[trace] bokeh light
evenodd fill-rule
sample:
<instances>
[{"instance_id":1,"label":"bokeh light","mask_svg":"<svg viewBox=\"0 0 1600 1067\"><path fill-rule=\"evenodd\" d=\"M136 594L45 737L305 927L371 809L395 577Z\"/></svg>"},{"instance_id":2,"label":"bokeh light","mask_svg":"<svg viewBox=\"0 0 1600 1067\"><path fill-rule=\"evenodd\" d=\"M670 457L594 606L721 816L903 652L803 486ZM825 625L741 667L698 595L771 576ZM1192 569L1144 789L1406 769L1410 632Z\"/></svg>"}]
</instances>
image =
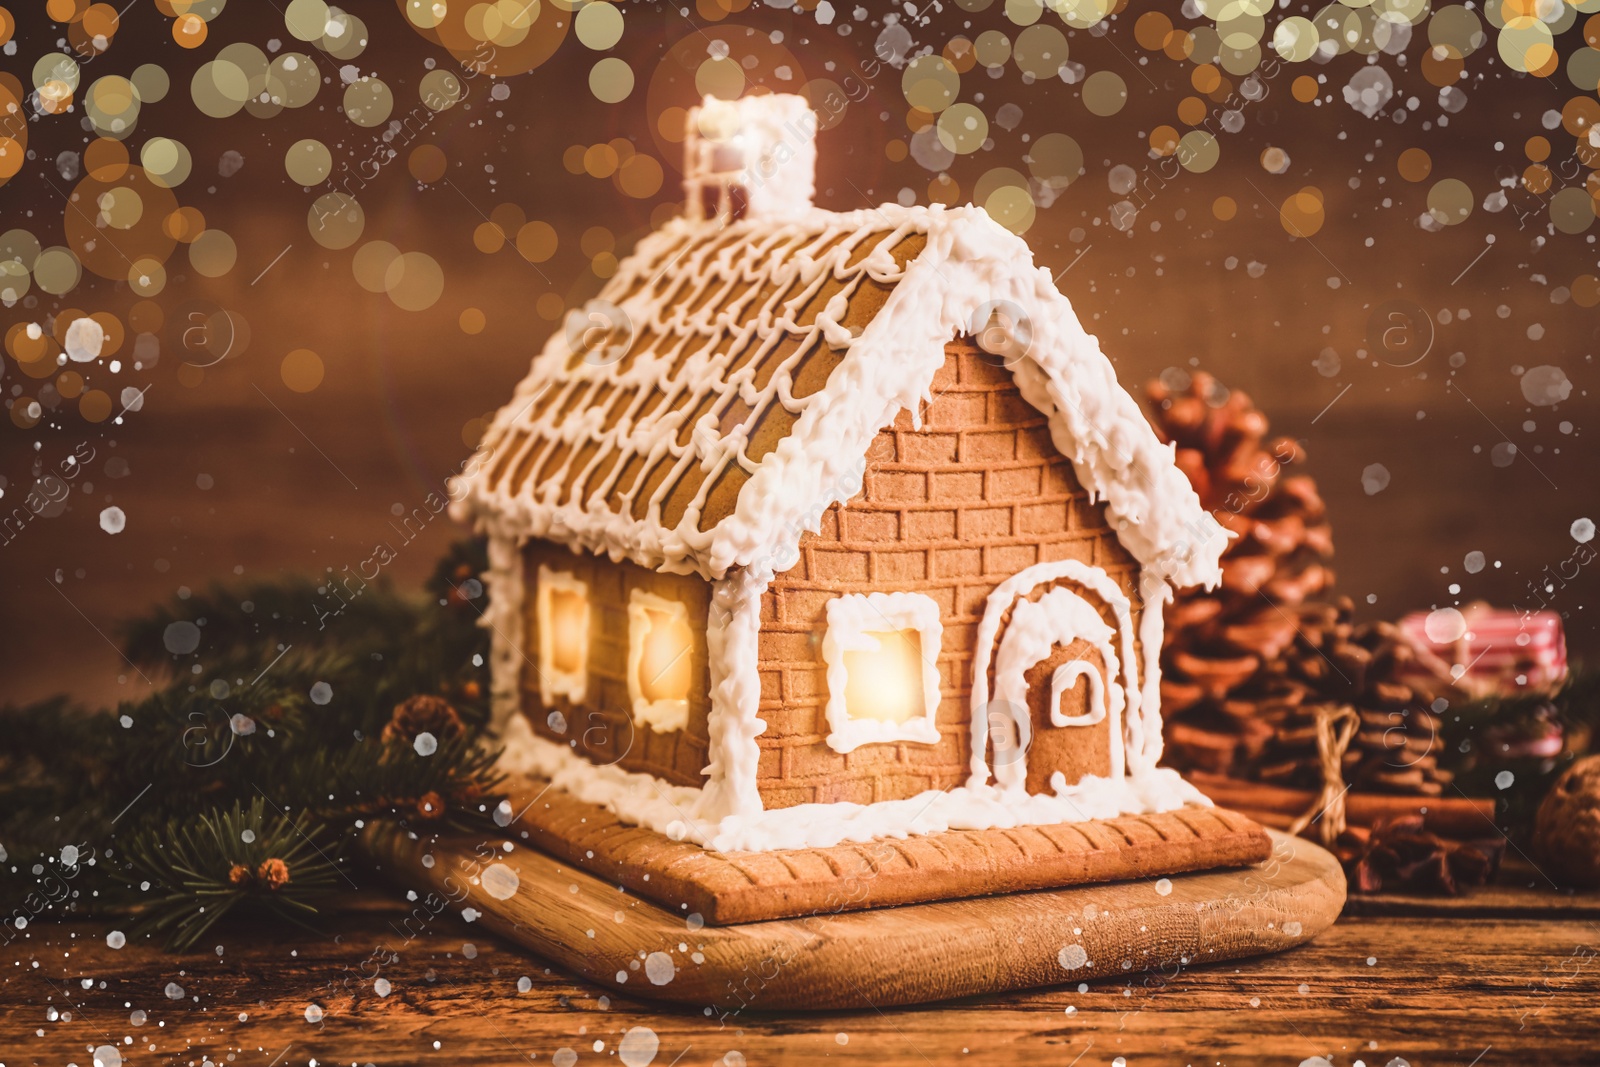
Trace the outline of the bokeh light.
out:
<instances>
[{"instance_id":1,"label":"bokeh light","mask_svg":"<svg viewBox=\"0 0 1600 1067\"><path fill-rule=\"evenodd\" d=\"M280 364L280 377L286 387L295 392L302 393L311 393L320 386L324 378L324 365L320 356L310 349L298 348L291 351L284 356Z\"/></svg>"},{"instance_id":2,"label":"bokeh light","mask_svg":"<svg viewBox=\"0 0 1600 1067\"><path fill-rule=\"evenodd\" d=\"M308 138L296 142L286 151L284 163L286 173L293 182L304 187L312 187L326 180L332 169L332 153L320 140Z\"/></svg>"}]
</instances>

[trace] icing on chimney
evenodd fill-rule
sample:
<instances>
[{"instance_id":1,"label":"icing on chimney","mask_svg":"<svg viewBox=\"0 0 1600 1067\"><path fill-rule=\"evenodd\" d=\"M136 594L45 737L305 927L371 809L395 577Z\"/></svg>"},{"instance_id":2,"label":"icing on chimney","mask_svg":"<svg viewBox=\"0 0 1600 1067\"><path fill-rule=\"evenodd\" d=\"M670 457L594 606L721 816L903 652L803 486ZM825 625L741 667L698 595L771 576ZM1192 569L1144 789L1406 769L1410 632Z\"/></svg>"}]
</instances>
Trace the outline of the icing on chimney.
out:
<instances>
[{"instance_id":1,"label":"icing on chimney","mask_svg":"<svg viewBox=\"0 0 1600 1067\"><path fill-rule=\"evenodd\" d=\"M689 112L685 141L685 193L689 218L725 222L748 218L782 220L804 215L811 209L814 188L816 116L802 96L771 94L726 101L708 96Z\"/></svg>"}]
</instances>

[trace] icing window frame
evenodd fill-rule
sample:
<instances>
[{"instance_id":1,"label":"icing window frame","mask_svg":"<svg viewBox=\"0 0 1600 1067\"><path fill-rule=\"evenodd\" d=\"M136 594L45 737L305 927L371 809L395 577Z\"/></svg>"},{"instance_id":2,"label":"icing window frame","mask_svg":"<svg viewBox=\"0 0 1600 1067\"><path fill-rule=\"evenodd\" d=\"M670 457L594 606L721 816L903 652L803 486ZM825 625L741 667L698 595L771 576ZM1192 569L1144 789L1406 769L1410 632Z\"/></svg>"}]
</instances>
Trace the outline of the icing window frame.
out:
<instances>
[{"instance_id":1,"label":"icing window frame","mask_svg":"<svg viewBox=\"0 0 1600 1067\"><path fill-rule=\"evenodd\" d=\"M693 633L686 604L637 588L630 590L628 609L627 687L634 725L648 727L657 734L681 730L688 724L690 698L694 685L692 659L694 652ZM692 663L682 696L653 696L645 692L641 679L641 670L644 664L646 640L655 626L652 614L668 616L670 625L682 626L689 641L681 654ZM674 657L669 667L681 657Z\"/></svg>"},{"instance_id":2,"label":"icing window frame","mask_svg":"<svg viewBox=\"0 0 1600 1067\"><path fill-rule=\"evenodd\" d=\"M838 753L846 753L864 745L902 742L937 744L941 738L935 721L941 700L941 678L936 662L942 646L942 628L938 603L925 594L905 592L845 594L826 602L826 631L821 645L826 668L828 692L826 715L830 730L825 742ZM848 705L849 653L882 651L880 643L872 633L914 631L918 636L922 707L903 721L851 715Z\"/></svg>"},{"instance_id":3,"label":"icing window frame","mask_svg":"<svg viewBox=\"0 0 1600 1067\"><path fill-rule=\"evenodd\" d=\"M535 594L535 610L538 633L539 682L541 702L548 706L554 704L557 697L564 697L575 704L582 704L587 697L589 656L593 613L588 584L569 571L556 570L540 563ZM566 669L559 665L555 625L553 620L555 596L559 595L580 597L582 606L579 622L580 634L576 643L577 662L574 669Z\"/></svg>"}]
</instances>

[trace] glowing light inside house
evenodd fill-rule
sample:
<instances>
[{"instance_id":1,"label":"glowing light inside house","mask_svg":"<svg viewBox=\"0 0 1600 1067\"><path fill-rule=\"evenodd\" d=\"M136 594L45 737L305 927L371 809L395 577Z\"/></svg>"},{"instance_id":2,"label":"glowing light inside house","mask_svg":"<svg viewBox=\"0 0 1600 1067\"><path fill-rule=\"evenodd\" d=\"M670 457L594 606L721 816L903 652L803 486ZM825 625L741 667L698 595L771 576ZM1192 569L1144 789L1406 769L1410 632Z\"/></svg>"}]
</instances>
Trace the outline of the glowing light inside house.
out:
<instances>
[{"instance_id":1,"label":"glowing light inside house","mask_svg":"<svg viewBox=\"0 0 1600 1067\"><path fill-rule=\"evenodd\" d=\"M845 699L848 714L853 718L903 723L925 713L920 634L913 628L891 631L866 632L862 636L877 643L876 650L849 650L844 653L847 676Z\"/></svg>"},{"instance_id":2,"label":"glowing light inside house","mask_svg":"<svg viewBox=\"0 0 1600 1067\"><path fill-rule=\"evenodd\" d=\"M646 626L642 635L638 672L638 684L641 695L648 701L687 701L691 683L691 660L692 636L687 620L682 613L675 613L646 608L645 612Z\"/></svg>"},{"instance_id":3,"label":"glowing light inside house","mask_svg":"<svg viewBox=\"0 0 1600 1067\"><path fill-rule=\"evenodd\" d=\"M588 635L589 614L586 599L580 592L553 588L549 594L550 615L551 661L556 670L566 674L576 674L584 669Z\"/></svg>"}]
</instances>

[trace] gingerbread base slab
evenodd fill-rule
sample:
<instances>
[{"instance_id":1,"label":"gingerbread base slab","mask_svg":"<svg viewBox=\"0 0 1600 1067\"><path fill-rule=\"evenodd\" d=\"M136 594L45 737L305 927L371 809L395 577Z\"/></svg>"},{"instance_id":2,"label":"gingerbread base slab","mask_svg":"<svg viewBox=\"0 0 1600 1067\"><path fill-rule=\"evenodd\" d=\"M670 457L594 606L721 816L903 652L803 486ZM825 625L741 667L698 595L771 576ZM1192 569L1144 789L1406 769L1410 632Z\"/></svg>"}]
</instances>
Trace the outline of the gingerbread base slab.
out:
<instances>
[{"instance_id":1,"label":"gingerbread base slab","mask_svg":"<svg viewBox=\"0 0 1600 1067\"><path fill-rule=\"evenodd\" d=\"M522 779L511 785L512 810L520 814L506 833L605 880L625 887L666 907L700 915L707 924L721 925L1139 878L1261 862L1272 849L1264 830L1250 819L1225 809L1196 807L1154 815L1006 829L948 831L919 837L770 852L718 853L622 822L606 809L577 799L543 781Z\"/></svg>"},{"instance_id":2,"label":"gingerbread base slab","mask_svg":"<svg viewBox=\"0 0 1600 1067\"><path fill-rule=\"evenodd\" d=\"M1345 900L1345 880L1335 857L1308 841L1272 832L1272 857L1255 867L1180 875L1169 879L1074 887L718 927L704 925L530 848L507 852L476 837L417 838L388 823L368 830L367 851L388 873L419 891L417 924L471 907L475 922L613 993L691 1005L724 1020L743 1011L881 1008L1063 983L1153 969L1165 971L1284 950L1311 939L1335 921Z\"/></svg>"}]
</instances>

